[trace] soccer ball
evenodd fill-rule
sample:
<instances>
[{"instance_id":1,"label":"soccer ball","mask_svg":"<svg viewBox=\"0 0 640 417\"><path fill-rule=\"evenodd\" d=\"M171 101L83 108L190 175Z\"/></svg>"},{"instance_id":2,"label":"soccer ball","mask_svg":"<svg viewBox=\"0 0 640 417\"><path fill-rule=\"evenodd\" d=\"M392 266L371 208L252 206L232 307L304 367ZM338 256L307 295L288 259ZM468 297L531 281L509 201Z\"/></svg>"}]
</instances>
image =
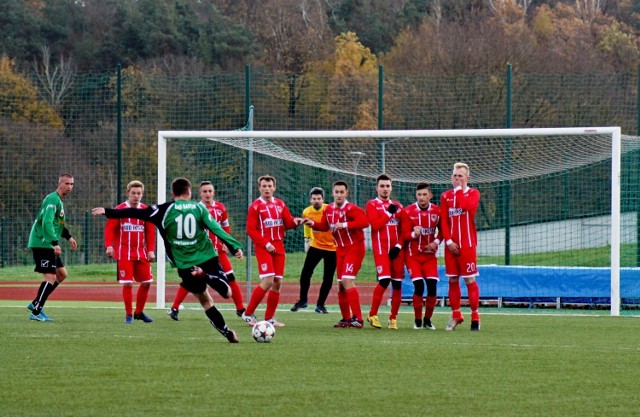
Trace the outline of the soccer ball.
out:
<instances>
[{"instance_id":1,"label":"soccer ball","mask_svg":"<svg viewBox=\"0 0 640 417\"><path fill-rule=\"evenodd\" d=\"M252 331L252 335L255 341L261 343L267 343L271 341L275 336L275 328L270 322L266 321L259 321L253 326Z\"/></svg>"}]
</instances>

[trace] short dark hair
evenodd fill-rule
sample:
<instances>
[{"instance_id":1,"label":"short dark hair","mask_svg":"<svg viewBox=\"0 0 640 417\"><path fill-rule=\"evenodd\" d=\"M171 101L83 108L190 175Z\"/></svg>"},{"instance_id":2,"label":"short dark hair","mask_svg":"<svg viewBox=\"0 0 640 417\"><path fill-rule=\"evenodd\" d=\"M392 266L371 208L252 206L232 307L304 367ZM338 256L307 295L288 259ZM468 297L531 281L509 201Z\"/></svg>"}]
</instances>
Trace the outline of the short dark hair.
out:
<instances>
[{"instance_id":1,"label":"short dark hair","mask_svg":"<svg viewBox=\"0 0 640 417\"><path fill-rule=\"evenodd\" d=\"M348 191L348 184L345 182L340 180L333 183L333 188L335 188L337 186L344 186Z\"/></svg>"},{"instance_id":2,"label":"short dark hair","mask_svg":"<svg viewBox=\"0 0 640 417\"><path fill-rule=\"evenodd\" d=\"M314 187L310 190L309 194L310 196L315 195L321 195L324 199L324 190L320 187Z\"/></svg>"},{"instance_id":3,"label":"short dark hair","mask_svg":"<svg viewBox=\"0 0 640 417\"><path fill-rule=\"evenodd\" d=\"M381 173L376 179L376 184L377 186L380 181L392 181L390 177L390 176L385 173Z\"/></svg>"},{"instance_id":4,"label":"short dark hair","mask_svg":"<svg viewBox=\"0 0 640 417\"><path fill-rule=\"evenodd\" d=\"M429 183L423 182L421 182L416 185L416 191L424 189L429 189L427 190L431 191L431 187Z\"/></svg>"},{"instance_id":5,"label":"short dark hair","mask_svg":"<svg viewBox=\"0 0 640 417\"><path fill-rule=\"evenodd\" d=\"M180 177L173 180L171 186L172 190L172 194L175 196L182 196L186 194L190 190L191 186L190 181L185 178Z\"/></svg>"}]
</instances>

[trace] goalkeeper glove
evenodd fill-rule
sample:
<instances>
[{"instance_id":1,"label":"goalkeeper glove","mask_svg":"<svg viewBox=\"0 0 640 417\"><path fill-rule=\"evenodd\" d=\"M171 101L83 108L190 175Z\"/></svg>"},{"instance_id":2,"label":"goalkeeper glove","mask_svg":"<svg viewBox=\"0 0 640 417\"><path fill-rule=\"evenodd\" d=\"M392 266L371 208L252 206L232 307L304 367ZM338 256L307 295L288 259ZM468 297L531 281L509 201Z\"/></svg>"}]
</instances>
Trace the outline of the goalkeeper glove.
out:
<instances>
[{"instance_id":1,"label":"goalkeeper glove","mask_svg":"<svg viewBox=\"0 0 640 417\"><path fill-rule=\"evenodd\" d=\"M396 246L394 246L389 252L389 256L390 260L393 260L398 257L398 256L400 252L400 248Z\"/></svg>"},{"instance_id":2,"label":"goalkeeper glove","mask_svg":"<svg viewBox=\"0 0 640 417\"><path fill-rule=\"evenodd\" d=\"M390 204L387 209L388 212L392 214L396 213L399 207L394 204Z\"/></svg>"}]
</instances>

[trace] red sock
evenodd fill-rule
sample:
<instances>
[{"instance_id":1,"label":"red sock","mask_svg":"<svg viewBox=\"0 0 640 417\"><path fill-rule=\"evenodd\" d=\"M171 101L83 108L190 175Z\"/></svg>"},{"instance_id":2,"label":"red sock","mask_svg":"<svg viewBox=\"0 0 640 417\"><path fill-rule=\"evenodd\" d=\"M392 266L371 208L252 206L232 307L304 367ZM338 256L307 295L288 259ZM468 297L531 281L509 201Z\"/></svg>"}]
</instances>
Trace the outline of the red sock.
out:
<instances>
[{"instance_id":1,"label":"red sock","mask_svg":"<svg viewBox=\"0 0 640 417\"><path fill-rule=\"evenodd\" d=\"M238 281L233 280L235 281L230 281L229 284L232 290L232 298L234 302L236 309L237 310L241 310L244 308L243 301L242 293L240 287L237 282Z\"/></svg>"},{"instance_id":2,"label":"red sock","mask_svg":"<svg viewBox=\"0 0 640 417\"><path fill-rule=\"evenodd\" d=\"M248 305L245 312L246 315L252 315L255 311L267 292L267 290L263 289L259 284L253 291Z\"/></svg>"},{"instance_id":3,"label":"red sock","mask_svg":"<svg viewBox=\"0 0 640 417\"><path fill-rule=\"evenodd\" d=\"M467 284L467 288L468 294L469 304L471 311L471 317L472 321L478 321L480 320L478 311L479 307L479 300L480 296L479 292L479 288L476 281Z\"/></svg>"},{"instance_id":4,"label":"red sock","mask_svg":"<svg viewBox=\"0 0 640 417\"><path fill-rule=\"evenodd\" d=\"M382 298L386 290L387 289L378 284L374 289L372 297L371 306L369 314L369 316L373 316L378 314L379 307L382 301Z\"/></svg>"},{"instance_id":5,"label":"red sock","mask_svg":"<svg viewBox=\"0 0 640 417\"><path fill-rule=\"evenodd\" d=\"M265 320L271 320L275 315L280 298L280 293L269 290L267 297L267 301L265 315Z\"/></svg>"},{"instance_id":6,"label":"red sock","mask_svg":"<svg viewBox=\"0 0 640 417\"><path fill-rule=\"evenodd\" d=\"M132 292L132 286L124 285L123 284L122 290L122 294L125 307L125 311L126 315L132 315L132 301L133 297Z\"/></svg>"},{"instance_id":7,"label":"red sock","mask_svg":"<svg viewBox=\"0 0 640 417\"><path fill-rule=\"evenodd\" d=\"M359 292L356 287L352 287L346 291L346 294L351 311L353 315L358 320L362 322L363 321L361 308L360 303Z\"/></svg>"},{"instance_id":8,"label":"red sock","mask_svg":"<svg viewBox=\"0 0 640 417\"><path fill-rule=\"evenodd\" d=\"M401 303L402 295L402 290L400 289L392 289L391 311L390 315L390 319L394 320L395 319L397 318L397 314L398 314Z\"/></svg>"},{"instance_id":9,"label":"red sock","mask_svg":"<svg viewBox=\"0 0 640 417\"><path fill-rule=\"evenodd\" d=\"M189 292L181 286L178 286L178 289L173 302L172 308L177 310L184 301L187 296Z\"/></svg>"},{"instance_id":10,"label":"red sock","mask_svg":"<svg viewBox=\"0 0 640 417\"><path fill-rule=\"evenodd\" d=\"M430 319L432 317L436 302L437 302L437 297L435 296L427 296L426 301L425 316L423 317Z\"/></svg>"},{"instance_id":11,"label":"red sock","mask_svg":"<svg viewBox=\"0 0 640 417\"><path fill-rule=\"evenodd\" d=\"M148 298L148 294L150 289L150 285L146 285L142 284L138 289L136 299L136 304L135 313L138 314L143 312Z\"/></svg>"},{"instance_id":12,"label":"red sock","mask_svg":"<svg viewBox=\"0 0 640 417\"><path fill-rule=\"evenodd\" d=\"M449 282L449 300L451 308L453 312L453 317L457 318L461 318L460 308L461 292L459 282Z\"/></svg>"},{"instance_id":13,"label":"red sock","mask_svg":"<svg viewBox=\"0 0 640 417\"><path fill-rule=\"evenodd\" d=\"M414 318L417 320L422 318L422 308L423 300L421 296L414 294L412 300L414 311Z\"/></svg>"},{"instance_id":14,"label":"red sock","mask_svg":"<svg viewBox=\"0 0 640 417\"><path fill-rule=\"evenodd\" d=\"M349 303L347 296L346 291L338 291L338 297L339 305L343 320L350 320L351 318Z\"/></svg>"}]
</instances>

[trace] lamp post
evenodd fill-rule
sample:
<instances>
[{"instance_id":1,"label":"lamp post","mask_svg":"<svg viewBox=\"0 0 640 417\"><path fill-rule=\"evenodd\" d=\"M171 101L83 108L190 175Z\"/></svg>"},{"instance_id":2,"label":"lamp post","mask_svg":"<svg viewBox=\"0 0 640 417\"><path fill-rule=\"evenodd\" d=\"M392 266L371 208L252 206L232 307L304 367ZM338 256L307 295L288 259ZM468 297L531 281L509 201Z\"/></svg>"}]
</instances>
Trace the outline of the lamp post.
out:
<instances>
[{"instance_id":1,"label":"lamp post","mask_svg":"<svg viewBox=\"0 0 640 417\"><path fill-rule=\"evenodd\" d=\"M354 201L357 206L358 204L358 177L357 179L358 171L358 167L359 163L363 156L366 156L366 153L358 151L351 151L353 152L349 152L349 154L354 156L355 157L354 168Z\"/></svg>"}]
</instances>

